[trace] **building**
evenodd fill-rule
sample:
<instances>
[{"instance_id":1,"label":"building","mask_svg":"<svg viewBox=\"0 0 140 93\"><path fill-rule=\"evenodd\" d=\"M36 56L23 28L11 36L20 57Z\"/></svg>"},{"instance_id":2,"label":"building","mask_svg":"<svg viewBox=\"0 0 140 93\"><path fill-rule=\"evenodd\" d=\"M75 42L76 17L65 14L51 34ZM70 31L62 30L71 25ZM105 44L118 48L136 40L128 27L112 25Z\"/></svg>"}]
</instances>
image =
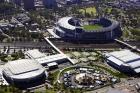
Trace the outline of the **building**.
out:
<instances>
[{"instance_id":1,"label":"building","mask_svg":"<svg viewBox=\"0 0 140 93\"><path fill-rule=\"evenodd\" d=\"M0 3L2 3L6 0L0 0Z\"/></svg>"},{"instance_id":2,"label":"building","mask_svg":"<svg viewBox=\"0 0 140 93\"><path fill-rule=\"evenodd\" d=\"M68 5L77 4L81 4L82 0L65 0L65 3Z\"/></svg>"},{"instance_id":3,"label":"building","mask_svg":"<svg viewBox=\"0 0 140 93\"><path fill-rule=\"evenodd\" d=\"M58 68L58 64L55 62L51 62L53 63L48 63L47 65L50 71L51 70Z\"/></svg>"},{"instance_id":4,"label":"building","mask_svg":"<svg viewBox=\"0 0 140 93\"><path fill-rule=\"evenodd\" d=\"M34 10L35 8L35 4L34 0L23 0L24 5L24 9L27 10Z\"/></svg>"},{"instance_id":5,"label":"building","mask_svg":"<svg viewBox=\"0 0 140 93\"><path fill-rule=\"evenodd\" d=\"M13 0L13 1L16 5L21 6L22 0Z\"/></svg>"},{"instance_id":6,"label":"building","mask_svg":"<svg viewBox=\"0 0 140 93\"><path fill-rule=\"evenodd\" d=\"M30 18L27 14L23 13L19 13L21 14L17 14L14 18L16 19L14 20L19 22L17 23L22 23L23 24L28 23L32 20Z\"/></svg>"},{"instance_id":7,"label":"building","mask_svg":"<svg viewBox=\"0 0 140 93\"><path fill-rule=\"evenodd\" d=\"M88 40L92 41L99 42L111 41L115 39L120 37L122 34L122 33L119 23L117 21L106 19L107 18L96 19L85 21L75 18L71 17L65 17L63 18L62 18L57 22L55 27L54 29L54 33L60 37L65 40L66 39L70 39L71 41L74 40L84 41L85 40L90 41ZM102 27L103 28L88 30L84 28L84 27L88 25L101 25Z\"/></svg>"},{"instance_id":8,"label":"building","mask_svg":"<svg viewBox=\"0 0 140 93\"><path fill-rule=\"evenodd\" d=\"M33 60L27 59L20 59L22 60L18 60L9 62L5 65L4 66L2 73L3 73L3 76L10 85L13 85L21 89L25 89L27 88L36 86L44 82L45 82L46 77L45 70L41 65Z\"/></svg>"},{"instance_id":9,"label":"building","mask_svg":"<svg viewBox=\"0 0 140 93\"><path fill-rule=\"evenodd\" d=\"M123 50L121 51L114 51L116 52L107 53L105 54L106 60L107 63L111 66L118 70L128 74L140 74L140 56L139 55L134 53L129 50Z\"/></svg>"},{"instance_id":10,"label":"building","mask_svg":"<svg viewBox=\"0 0 140 93\"><path fill-rule=\"evenodd\" d=\"M57 7L57 3L56 0L43 0L43 5L47 8L56 8Z\"/></svg>"},{"instance_id":11,"label":"building","mask_svg":"<svg viewBox=\"0 0 140 93\"><path fill-rule=\"evenodd\" d=\"M52 55L48 56L45 54L40 52L39 50L35 49L34 50L30 50L25 52L26 57L36 60L37 62L45 66L48 66L46 65L50 66L48 64L50 63L57 64L55 65L60 64L66 62L67 58L65 55L61 54Z\"/></svg>"},{"instance_id":12,"label":"building","mask_svg":"<svg viewBox=\"0 0 140 93\"><path fill-rule=\"evenodd\" d=\"M135 86L138 92L140 92L140 82L138 82Z\"/></svg>"}]
</instances>

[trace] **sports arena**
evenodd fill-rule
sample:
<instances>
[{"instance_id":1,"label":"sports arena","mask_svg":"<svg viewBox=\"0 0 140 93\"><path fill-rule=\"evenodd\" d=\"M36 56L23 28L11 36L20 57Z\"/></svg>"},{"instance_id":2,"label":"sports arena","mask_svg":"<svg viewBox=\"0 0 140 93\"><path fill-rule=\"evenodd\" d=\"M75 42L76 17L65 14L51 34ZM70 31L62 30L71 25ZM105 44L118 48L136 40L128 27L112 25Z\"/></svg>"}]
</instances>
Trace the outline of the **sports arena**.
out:
<instances>
[{"instance_id":1,"label":"sports arena","mask_svg":"<svg viewBox=\"0 0 140 93\"><path fill-rule=\"evenodd\" d=\"M56 24L55 29L54 27L54 32L60 37L64 39L79 40L89 40L102 42L106 41L110 41L120 37L122 34L122 33L119 22L117 22L117 21L104 18L97 19L85 20L87 21L71 17L63 17L65 18L61 18Z\"/></svg>"},{"instance_id":2,"label":"sports arena","mask_svg":"<svg viewBox=\"0 0 140 93\"><path fill-rule=\"evenodd\" d=\"M9 84L13 85L21 89L25 89L30 87L34 87L35 86L43 83L44 81L45 83L46 74L44 73L46 73L44 68L38 63L33 60L27 59L20 59L22 60L18 60L9 62L5 65L4 64L4 68L2 72L3 76Z\"/></svg>"}]
</instances>

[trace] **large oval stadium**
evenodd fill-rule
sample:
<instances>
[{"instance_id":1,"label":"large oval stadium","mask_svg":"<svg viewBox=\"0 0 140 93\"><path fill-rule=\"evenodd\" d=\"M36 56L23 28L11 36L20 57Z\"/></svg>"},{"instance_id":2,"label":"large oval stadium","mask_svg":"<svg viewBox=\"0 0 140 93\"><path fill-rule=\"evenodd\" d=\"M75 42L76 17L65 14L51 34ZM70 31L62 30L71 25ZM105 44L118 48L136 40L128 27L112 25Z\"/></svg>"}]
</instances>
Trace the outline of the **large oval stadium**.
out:
<instances>
[{"instance_id":1,"label":"large oval stadium","mask_svg":"<svg viewBox=\"0 0 140 93\"><path fill-rule=\"evenodd\" d=\"M54 30L55 33L62 38L67 39L69 39L74 40L72 39L81 40L85 40L100 41L98 42L103 41L108 41L113 40L120 37L122 34L122 33L119 22L110 19L110 20L105 18L95 19L85 20L81 20L76 18L70 17L66 17L62 18L57 22L55 27Z\"/></svg>"}]
</instances>

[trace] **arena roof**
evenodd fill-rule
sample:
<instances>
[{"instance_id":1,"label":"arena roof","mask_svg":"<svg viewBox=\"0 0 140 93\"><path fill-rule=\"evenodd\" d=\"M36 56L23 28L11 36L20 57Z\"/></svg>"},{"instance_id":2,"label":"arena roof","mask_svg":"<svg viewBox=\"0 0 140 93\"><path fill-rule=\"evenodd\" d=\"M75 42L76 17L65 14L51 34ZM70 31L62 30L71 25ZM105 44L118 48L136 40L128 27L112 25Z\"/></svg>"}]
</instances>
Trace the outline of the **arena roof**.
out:
<instances>
[{"instance_id":1,"label":"arena roof","mask_svg":"<svg viewBox=\"0 0 140 93\"><path fill-rule=\"evenodd\" d=\"M31 78L36 76L44 72L45 70L41 65L33 60L27 59L20 59L22 60L18 60L9 62L5 65L3 70L4 74L12 78L20 79Z\"/></svg>"},{"instance_id":2,"label":"arena roof","mask_svg":"<svg viewBox=\"0 0 140 93\"><path fill-rule=\"evenodd\" d=\"M140 56L139 55L134 53L129 50L124 50L120 51L117 51L105 54L109 57L107 59L111 61L112 62L113 62L119 66L122 65L129 66L135 71L138 73L140 73Z\"/></svg>"},{"instance_id":3,"label":"arena roof","mask_svg":"<svg viewBox=\"0 0 140 93\"><path fill-rule=\"evenodd\" d=\"M76 27L69 24L68 21L74 17L64 17L62 18L58 21L58 25L62 27L64 27L71 30L74 30Z\"/></svg>"}]
</instances>

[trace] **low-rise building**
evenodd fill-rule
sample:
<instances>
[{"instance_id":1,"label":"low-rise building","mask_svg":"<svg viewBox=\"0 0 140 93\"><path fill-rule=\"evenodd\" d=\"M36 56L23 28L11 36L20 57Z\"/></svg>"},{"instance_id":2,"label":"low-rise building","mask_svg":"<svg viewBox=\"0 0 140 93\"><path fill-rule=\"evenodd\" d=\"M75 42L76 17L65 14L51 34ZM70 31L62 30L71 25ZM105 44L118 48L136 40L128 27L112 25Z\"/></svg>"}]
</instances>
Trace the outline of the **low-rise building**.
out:
<instances>
[{"instance_id":1,"label":"low-rise building","mask_svg":"<svg viewBox=\"0 0 140 93\"><path fill-rule=\"evenodd\" d=\"M30 50L25 52L26 57L28 57L35 60L41 64L44 65L46 65L50 63L55 62L58 64L60 64L64 62L66 62L67 58L65 55L61 54L57 54L48 56L44 53L41 53L39 50L35 49L34 50Z\"/></svg>"},{"instance_id":2,"label":"low-rise building","mask_svg":"<svg viewBox=\"0 0 140 93\"><path fill-rule=\"evenodd\" d=\"M140 56L139 55L134 53L129 50L123 50L121 51L117 51L109 53L107 53L105 54L106 60L107 63L116 69L118 69L120 71L130 74L139 74L140 72Z\"/></svg>"}]
</instances>

